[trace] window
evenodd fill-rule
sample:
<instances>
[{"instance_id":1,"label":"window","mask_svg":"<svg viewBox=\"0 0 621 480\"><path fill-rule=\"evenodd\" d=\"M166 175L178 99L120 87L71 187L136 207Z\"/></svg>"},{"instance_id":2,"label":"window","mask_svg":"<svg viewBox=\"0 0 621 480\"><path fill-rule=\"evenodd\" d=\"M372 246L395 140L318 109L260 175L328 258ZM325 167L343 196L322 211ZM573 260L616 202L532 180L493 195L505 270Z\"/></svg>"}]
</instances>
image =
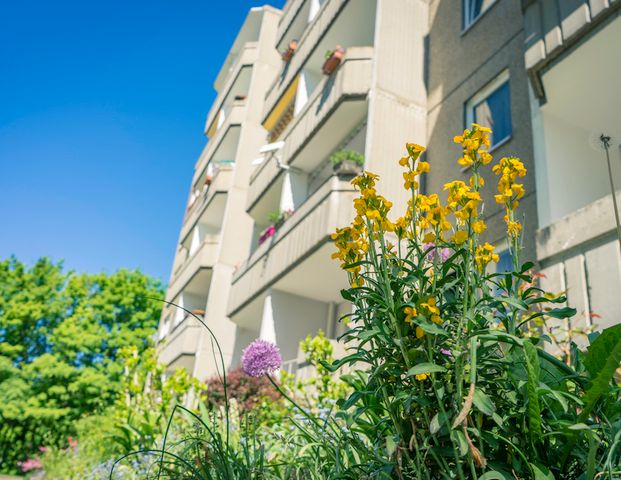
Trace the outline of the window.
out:
<instances>
[{"instance_id":1,"label":"window","mask_svg":"<svg viewBox=\"0 0 621 480\"><path fill-rule=\"evenodd\" d=\"M493 4L495 0L463 0L463 28L465 29L473 23Z\"/></svg>"},{"instance_id":2,"label":"window","mask_svg":"<svg viewBox=\"0 0 621 480\"><path fill-rule=\"evenodd\" d=\"M496 273L504 273L509 272L513 270L513 259L511 254L511 250L508 248L503 250L498 253L499 257L499 261L496 265Z\"/></svg>"},{"instance_id":3,"label":"window","mask_svg":"<svg viewBox=\"0 0 621 480\"><path fill-rule=\"evenodd\" d=\"M513 259L511 251L508 247L504 249L499 251L498 250L499 260L495 267L495 272L500 274L504 273L513 272ZM499 287L495 287L495 296L501 295L503 289ZM497 277L496 280L497 282L502 281L504 285L504 277Z\"/></svg>"},{"instance_id":4,"label":"window","mask_svg":"<svg viewBox=\"0 0 621 480\"><path fill-rule=\"evenodd\" d=\"M490 148L493 148L509 138L512 133L509 80L508 70L504 72L468 101L466 105L466 128L469 128L472 123L477 123L484 126L490 127L493 131Z\"/></svg>"}]
</instances>

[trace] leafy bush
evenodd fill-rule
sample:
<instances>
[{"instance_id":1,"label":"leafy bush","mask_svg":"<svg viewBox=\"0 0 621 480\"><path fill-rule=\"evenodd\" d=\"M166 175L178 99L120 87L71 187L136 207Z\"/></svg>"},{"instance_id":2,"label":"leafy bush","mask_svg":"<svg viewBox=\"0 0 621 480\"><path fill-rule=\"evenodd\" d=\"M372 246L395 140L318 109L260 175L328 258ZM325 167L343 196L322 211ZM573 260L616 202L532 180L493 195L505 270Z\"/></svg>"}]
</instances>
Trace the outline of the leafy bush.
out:
<instances>
[{"instance_id":1,"label":"leafy bush","mask_svg":"<svg viewBox=\"0 0 621 480\"><path fill-rule=\"evenodd\" d=\"M161 305L148 298L163 295L159 282L137 271L120 270L112 275L63 273L62 264L42 258L29 268L14 258L0 262L0 471L17 473L17 462L39 455L39 446L65 448L68 436L77 436L76 422L86 415L102 412L113 402L121 387L122 361L119 357L120 350L127 345L136 346L139 354L147 348L160 316Z\"/></svg>"},{"instance_id":2,"label":"leafy bush","mask_svg":"<svg viewBox=\"0 0 621 480\"><path fill-rule=\"evenodd\" d=\"M277 408L280 398L278 394L267 379L263 377L258 378L249 376L240 367L228 373L226 377L227 383L228 397L236 400L239 407L240 413L252 412L256 413L256 409L263 408L270 410ZM207 408L211 410L217 409L225 405L226 397L223 380L220 376L216 376L206 381L206 388L203 394Z\"/></svg>"}]
</instances>

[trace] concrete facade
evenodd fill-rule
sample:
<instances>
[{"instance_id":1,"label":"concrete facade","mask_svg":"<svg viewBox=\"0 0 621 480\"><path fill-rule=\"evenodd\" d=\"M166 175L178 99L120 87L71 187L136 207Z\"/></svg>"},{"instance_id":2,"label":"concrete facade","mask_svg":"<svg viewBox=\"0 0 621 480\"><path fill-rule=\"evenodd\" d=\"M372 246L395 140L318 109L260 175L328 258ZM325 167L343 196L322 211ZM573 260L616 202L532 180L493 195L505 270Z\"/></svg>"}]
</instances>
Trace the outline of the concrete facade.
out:
<instances>
[{"instance_id":1,"label":"concrete facade","mask_svg":"<svg viewBox=\"0 0 621 480\"><path fill-rule=\"evenodd\" d=\"M222 345L227 368L238 365L243 348L257 336L279 343L288 369L293 372L300 362L299 341L321 328L332 339L345 327L337 321L349 311L339 295L347 280L331 257L330 233L351 220L353 191L348 178L333 171L329 156L343 148L364 154L365 168L381 175L380 190L394 201L396 211L406 202L398 162L407 141L428 145L427 158L433 167L422 188L428 192L440 192L445 181L470 178L456 163L461 151L451 138L463 130L483 104L491 113L491 95L502 92L507 119L501 127L509 132L492 147L493 157L520 156L529 171L521 212L525 229L523 260L534 260L545 275L542 286L558 293L566 290L569 303L579 310L575 321L598 327L618 322L621 305L609 299L621 288L621 253L615 239L610 192L601 157L585 129L589 126L613 137L612 157L617 185L621 185L621 158L619 154L621 96L615 82L621 77L621 62L612 45L621 45L620 0L548 1L495 0L483 2L436 0L288 0L282 12L267 6L251 10L215 83L218 94L204 126L209 140L196 166L188 208L166 298L203 317ZM212 342L204 327L190 315L172 308L164 310L160 327L161 359L172 368L182 365L203 380L216 372ZM495 179L489 171L485 196L488 240L502 249L505 229L502 210L494 202ZM336 70L328 76L322 72L326 52L340 46L344 53ZM287 61L279 57L294 40L297 48ZM584 158L593 156L593 163L585 166Z\"/></svg>"}]
</instances>

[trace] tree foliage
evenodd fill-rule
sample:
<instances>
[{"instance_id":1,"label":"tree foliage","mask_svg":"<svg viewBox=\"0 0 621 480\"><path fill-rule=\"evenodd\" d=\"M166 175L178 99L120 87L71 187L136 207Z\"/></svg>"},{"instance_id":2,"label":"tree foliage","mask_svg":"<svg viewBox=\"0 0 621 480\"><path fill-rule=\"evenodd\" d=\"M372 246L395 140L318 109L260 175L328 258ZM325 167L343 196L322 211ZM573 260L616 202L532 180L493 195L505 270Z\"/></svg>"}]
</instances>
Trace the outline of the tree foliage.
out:
<instances>
[{"instance_id":1,"label":"tree foliage","mask_svg":"<svg viewBox=\"0 0 621 480\"><path fill-rule=\"evenodd\" d=\"M15 471L18 461L23 460L42 445L64 445L69 435L75 434L75 422L86 415L100 411L112 402L121 387L122 363L119 354L123 347L134 346L141 352L149 346L161 311L161 304L150 298L161 297L162 289L158 281L138 271L120 270L112 274L79 274L63 271L63 265L43 257L30 267L13 257L0 262L0 471Z\"/></svg>"}]
</instances>

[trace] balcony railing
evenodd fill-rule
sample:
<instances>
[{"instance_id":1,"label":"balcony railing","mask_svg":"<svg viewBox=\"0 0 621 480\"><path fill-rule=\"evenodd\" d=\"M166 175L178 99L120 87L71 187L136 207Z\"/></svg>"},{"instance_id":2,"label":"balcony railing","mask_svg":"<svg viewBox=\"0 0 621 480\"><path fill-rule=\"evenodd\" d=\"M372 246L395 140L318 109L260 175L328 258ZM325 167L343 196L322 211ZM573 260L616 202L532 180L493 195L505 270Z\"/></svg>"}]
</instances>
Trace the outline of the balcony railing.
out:
<instances>
[{"instance_id":1,"label":"balcony railing","mask_svg":"<svg viewBox=\"0 0 621 480\"><path fill-rule=\"evenodd\" d=\"M220 235L206 235L203 241L194 253L183 260L173 274L170 285L167 292L167 298L174 299L188 283L199 269L204 268L213 268L216 262L220 239Z\"/></svg>"},{"instance_id":2,"label":"balcony railing","mask_svg":"<svg viewBox=\"0 0 621 480\"><path fill-rule=\"evenodd\" d=\"M371 80L373 56L373 47L355 47L348 50L345 58L336 73L330 77L324 77L318 85L305 106L288 126L283 135L285 144L280 153L284 163L295 163L295 158L304 147L339 106L346 100L366 97L371 86ZM254 172L251 177L247 201L247 210L251 209L273 183L281 172L274 160L267 160Z\"/></svg>"},{"instance_id":3,"label":"balcony railing","mask_svg":"<svg viewBox=\"0 0 621 480\"><path fill-rule=\"evenodd\" d=\"M211 138L201 154L196 164L193 180L193 184L199 178L218 149L228 130L234 126L240 126L245 119L246 109L246 100L233 101L230 111L215 135Z\"/></svg>"},{"instance_id":4,"label":"balcony railing","mask_svg":"<svg viewBox=\"0 0 621 480\"><path fill-rule=\"evenodd\" d=\"M522 0L524 14L525 62L526 68L532 72L533 86L537 95L543 97L545 93L538 75L548 62L559 56L564 50L577 43L583 38L585 34L597 28L600 24L621 11L621 2L591 1L569 1L551 2L543 0Z\"/></svg>"},{"instance_id":5,"label":"balcony railing","mask_svg":"<svg viewBox=\"0 0 621 480\"><path fill-rule=\"evenodd\" d=\"M218 166L216 170L210 185L195 199L193 204L188 209L184 218L183 224L180 236L181 239L185 239L200 217L209 206L217 194L227 193L232 185L234 165L223 164Z\"/></svg>"},{"instance_id":6,"label":"balcony railing","mask_svg":"<svg viewBox=\"0 0 621 480\"><path fill-rule=\"evenodd\" d=\"M171 330L162 340L162 346L159 356L159 360L167 366L175 366L175 364L182 356L194 356L198 349L198 343L202 326L193 316L186 314L184 318L177 324L173 326Z\"/></svg>"},{"instance_id":7,"label":"balcony railing","mask_svg":"<svg viewBox=\"0 0 621 480\"><path fill-rule=\"evenodd\" d=\"M256 62L258 54L258 46L257 42L247 42L243 47L229 71L226 82L213 103L207 118L205 126L205 132L207 132L212 124L216 119L217 115L230 91L234 85L242 68L253 65Z\"/></svg>"},{"instance_id":8,"label":"balcony railing","mask_svg":"<svg viewBox=\"0 0 621 480\"><path fill-rule=\"evenodd\" d=\"M277 233L257 248L246 262L239 268L234 277L228 308L230 315L235 313L279 278L328 240L331 233L339 226L349 223L353 217L352 201L355 193L350 183L333 176L303 203L291 217L287 219Z\"/></svg>"},{"instance_id":9,"label":"balcony railing","mask_svg":"<svg viewBox=\"0 0 621 480\"><path fill-rule=\"evenodd\" d=\"M567 293L568 303L577 310L578 316L571 321L577 321L603 328L618 323L621 313L621 303L609 300L618 295L621 284L621 262L611 195L607 196L579 209L537 232L537 257L544 275L540 282L546 291ZM618 201L621 202L621 194L617 194Z\"/></svg>"},{"instance_id":10,"label":"balcony railing","mask_svg":"<svg viewBox=\"0 0 621 480\"><path fill-rule=\"evenodd\" d=\"M300 71L310 56L318 46L321 39L341 11L350 0L330 0L325 3L312 21L307 27L302 37L298 42L298 46L295 54L289 63L288 67L283 78L277 78L268 91L266 98L263 118L264 122L283 94L298 75Z\"/></svg>"}]
</instances>

